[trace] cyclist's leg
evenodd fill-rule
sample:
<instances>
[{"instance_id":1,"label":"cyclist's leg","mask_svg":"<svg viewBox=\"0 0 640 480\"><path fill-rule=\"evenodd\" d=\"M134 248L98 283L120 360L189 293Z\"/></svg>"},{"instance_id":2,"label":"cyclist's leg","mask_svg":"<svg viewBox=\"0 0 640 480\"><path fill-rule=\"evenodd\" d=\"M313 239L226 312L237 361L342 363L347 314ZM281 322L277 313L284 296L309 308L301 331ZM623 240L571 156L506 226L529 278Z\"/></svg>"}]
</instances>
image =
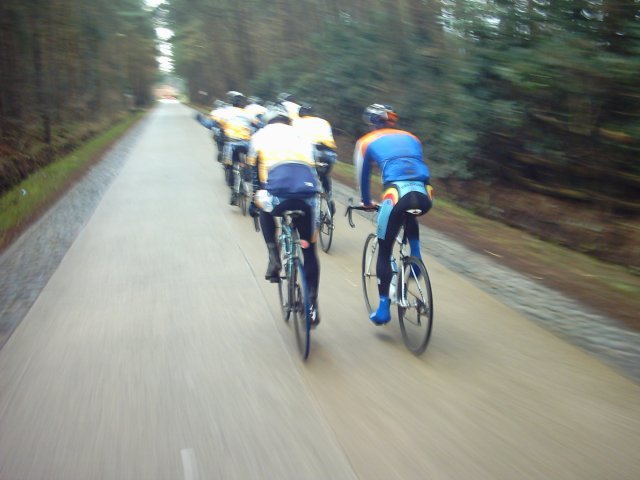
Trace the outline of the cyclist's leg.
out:
<instances>
[{"instance_id":1,"label":"cyclist's leg","mask_svg":"<svg viewBox=\"0 0 640 480\"><path fill-rule=\"evenodd\" d=\"M331 216L335 216L335 204L332 198L332 185L330 176L329 172L331 167L324 173L319 175L323 190L324 190L329 207Z\"/></svg>"},{"instance_id":2,"label":"cyclist's leg","mask_svg":"<svg viewBox=\"0 0 640 480\"><path fill-rule=\"evenodd\" d=\"M398 201L397 208L403 212L409 209L417 209L422 210L422 216L431 208L431 201L427 194L416 191L412 191L405 195ZM419 224L417 218L413 215L407 215L405 223L405 231L410 247L411 255L421 259L419 235Z\"/></svg>"},{"instance_id":3,"label":"cyclist's leg","mask_svg":"<svg viewBox=\"0 0 640 480\"><path fill-rule=\"evenodd\" d=\"M217 161L221 163L223 162L224 142L224 140L220 139L216 141L217 149Z\"/></svg>"},{"instance_id":4,"label":"cyclist's leg","mask_svg":"<svg viewBox=\"0 0 640 480\"><path fill-rule=\"evenodd\" d=\"M231 187L231 195L230 204L237 205L237 199L240 183L240 178L239 174L240 164L238 143L232 143L230 148L231 152L232 173L232 177L230 185Z\"/></svg>"},{"instance_id":5,"label":"cyclist's leg","mask_svg":"<svg viewBox=\"0 0 640 480\"><path fill-rule=\"evenodd\" d=\"M227 184L230 188L233 186L233 182L232 167L233 167L232 160L232 151L230 142L225 141L223 149L223 160L226 178Z\"/></svg>"},{"instance_id":6,"label":"cyclist's leg","mask_svg":"<svg viewBox=\"0 0 640 480\"><path fill-rule=\"evenodd\" d=\"M271 281L279 279L281 267L280 257L275 236L276 228L275 220L272 213L261 211L259 217L261 229L268 251L268 266L264 278Z\"/></svg>"},{"instance_id":7,"label":"cyclist's leg","mask_svg":"<svg viewBox=\"0 0 640 480\"><path fill-rule=\"evenodd\" d=\"M402 224L402 219L401 210L396 209L394 205L397 195L385 195L378 216L378 246L379 250L376 268L380 303L376 311L369 316L374 323L381 324L387 323L391 319L390 310L391 301L389 295L389 288L393 274L390 260L395 239Z\"/></svg>"}]
</instances>

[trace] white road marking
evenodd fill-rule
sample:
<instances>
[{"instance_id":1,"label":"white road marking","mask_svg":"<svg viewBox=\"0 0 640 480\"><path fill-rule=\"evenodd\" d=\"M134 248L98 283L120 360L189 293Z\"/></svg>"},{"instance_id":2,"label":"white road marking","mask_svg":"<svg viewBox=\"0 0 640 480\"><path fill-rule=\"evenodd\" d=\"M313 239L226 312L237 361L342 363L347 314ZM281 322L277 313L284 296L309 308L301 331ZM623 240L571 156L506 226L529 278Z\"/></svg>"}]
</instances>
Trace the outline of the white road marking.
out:
<instances>
[{"instance_id":1,"label":"white road marking","mask_svg":"<svg viewBox=\"0 0 640 480\"><path fill-rule=\"evenodd\" d=\"M199 476L198 475L197 463L196 462L194 450L190 448L186 449L182 449L181 454L183 466L184 480L198 480Z\"/></svg>"}]
</instances>

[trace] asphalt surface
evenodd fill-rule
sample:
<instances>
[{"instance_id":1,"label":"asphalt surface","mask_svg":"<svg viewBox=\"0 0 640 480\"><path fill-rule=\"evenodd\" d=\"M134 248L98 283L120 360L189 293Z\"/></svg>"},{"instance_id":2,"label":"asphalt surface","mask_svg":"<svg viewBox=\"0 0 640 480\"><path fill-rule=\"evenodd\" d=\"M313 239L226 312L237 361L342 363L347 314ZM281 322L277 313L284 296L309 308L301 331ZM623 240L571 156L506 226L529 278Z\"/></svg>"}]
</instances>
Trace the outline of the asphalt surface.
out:
<instances>
[{"instance_id":1,"label":"asphalt surface","mask_svg":"<svg viewBox=\"0 0 640 480\"><path fill-rule=\"evenodd\" d=\"M640 386L635 382L637 338L567 300L471 254L435 232L423 232L423 242L434 289L436 314L433 338L425 355L415 358L403 346L397 322L381 328L369 325L363 305L359 277L362 243L374 226L362 216L353 230L340 215L331 254L321 254L320 325L313 333L310 359L304 364L297 355L293 333L279 316L276 288L263 280L267 250L248 218L227 204L228 195L209 134L192 119L192 112L180 104L161 104L66 197L0 257L1 332L5 343L0 352L0 479L207 479L211 478L512 479L634 479L640 477ZM568 319L582 318L593 339L602 336L594 325L604 325L610 337L576 346L564 339L590 335L574 335ZM353 193L338 185L335 195L343 202Z\"/></svg>"}]
</instances>

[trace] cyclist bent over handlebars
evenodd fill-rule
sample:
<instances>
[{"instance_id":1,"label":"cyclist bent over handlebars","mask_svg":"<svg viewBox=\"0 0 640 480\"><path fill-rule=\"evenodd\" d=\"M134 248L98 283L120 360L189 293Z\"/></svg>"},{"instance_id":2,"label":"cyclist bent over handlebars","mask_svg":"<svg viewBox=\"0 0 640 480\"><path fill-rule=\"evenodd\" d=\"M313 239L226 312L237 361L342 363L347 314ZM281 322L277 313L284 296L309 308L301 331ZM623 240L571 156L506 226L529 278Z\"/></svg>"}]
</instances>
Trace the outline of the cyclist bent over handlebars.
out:
<instances>
[{"instance_id":1,"label":"cyclist bent over handlebars","mask_svg":"<svg viewBox=\"0 0 640 480\"><path fill-rule=\"evenodd\" d=\"M298 118L294 120L292 124L301 131L301 133L309 139L314 146L314 154L316 162L316 169L321 183L326 196L332 217L335 213L335 204L332 198L332 188L330 174L333 167L337 159L336 146L331 127L328 121L322 118L312 115L312 106L308 104L302 104L298 111Z\"/></svg>"},{"instance_id":2,"label":"cyclist bent over handlebars","mask_svg":"<svg viewBox=\"0 0 640 480\"><path fill-rule=\"evenodd\" d=\"M371 166L375 163L380 168L383 186L382 202L379 209L377 221L378 248L377 271L380 302L377 310L370 315L370 320L379 326L390 321L390 307L389 288L393 273L390 260L395 239L404 221L406 234L410 247L411 255L420 258L419 226L416 216L406 213L408 209L419 210L423 216L432 206L432 192L429 168L424 162L421 141L409 132L393 128L397 124L398 116L391 106L374 104L366 108L363 114L363 120L370 126L371 131L360 138L356 144L354 152L357 179L359 183L362 203L366 206L373 206L370 191Z\"/></svg>"},{"instance_id":3,"label":"cyclist bent over handlebars","mask_svg":"<svg viewBox=\"0 0 640 480\"><path fill-rule=\"evenodd\" d=\"M269 262L265 278L273 282L280 281L280 271L282 267L276 241L276 226L274 217L281 216L285 210L302 210L305 216L294 218L294 225L299 233L304 261L304 275L309 294L311 326L315 327L319 322L317 303L319 280L319 266L316 251L316 244L319 221L317 203L317 194L319 190L317 175L315 170L311 144L290 125L291 120L287 111L282 106L276 105L264 115L263 119L266 125L252 136L247 161L253 171L255 198L249 209L252 216L259 216L264 239L268 249ZM269 202L262 202L265 197Z\"/></svg>"},{"instance_id":4,"label":"cyclist bent over handlebars","mask_svg":"<svg viewBox=\"0 0 640 480\"><path fill-rule=\"evenodd\" d=\"M241 154L247 154L248 150L249 141L254 129L252 122L244 109L246 101L245 97L242 93L235 91L231 91L226 94L231 105L226 111L224 116L220 122L223 128L225 141L223 159L227 183L231 190L230 205L237 205L237 200L240 184L240 178L234 175L234 169L242 168L240 157Z\"/></svg>"}]
</instances>

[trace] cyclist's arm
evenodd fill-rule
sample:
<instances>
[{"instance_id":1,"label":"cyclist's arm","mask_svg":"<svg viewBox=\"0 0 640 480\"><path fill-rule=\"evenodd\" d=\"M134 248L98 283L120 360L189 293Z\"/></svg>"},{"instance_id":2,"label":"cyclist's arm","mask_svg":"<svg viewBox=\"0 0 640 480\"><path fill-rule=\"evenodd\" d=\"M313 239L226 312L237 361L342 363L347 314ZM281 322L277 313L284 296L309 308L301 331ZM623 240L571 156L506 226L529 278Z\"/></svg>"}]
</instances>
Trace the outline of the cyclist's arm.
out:
<instances>
[{"instance_id":1,"label":"cyclist's arm","mask_svg":"<svg viewBox=\"0 0 640 480\"><path fill-rule=\"evenodd\" d=\"M357 180L361 196L361 202L365 205L372 205L370 191L370 177L371 169L370 162L366 158L366 154L363 150L362 144L359 140L356 144L354 151L354 162Z\"/></svg>"}]
</instances>

